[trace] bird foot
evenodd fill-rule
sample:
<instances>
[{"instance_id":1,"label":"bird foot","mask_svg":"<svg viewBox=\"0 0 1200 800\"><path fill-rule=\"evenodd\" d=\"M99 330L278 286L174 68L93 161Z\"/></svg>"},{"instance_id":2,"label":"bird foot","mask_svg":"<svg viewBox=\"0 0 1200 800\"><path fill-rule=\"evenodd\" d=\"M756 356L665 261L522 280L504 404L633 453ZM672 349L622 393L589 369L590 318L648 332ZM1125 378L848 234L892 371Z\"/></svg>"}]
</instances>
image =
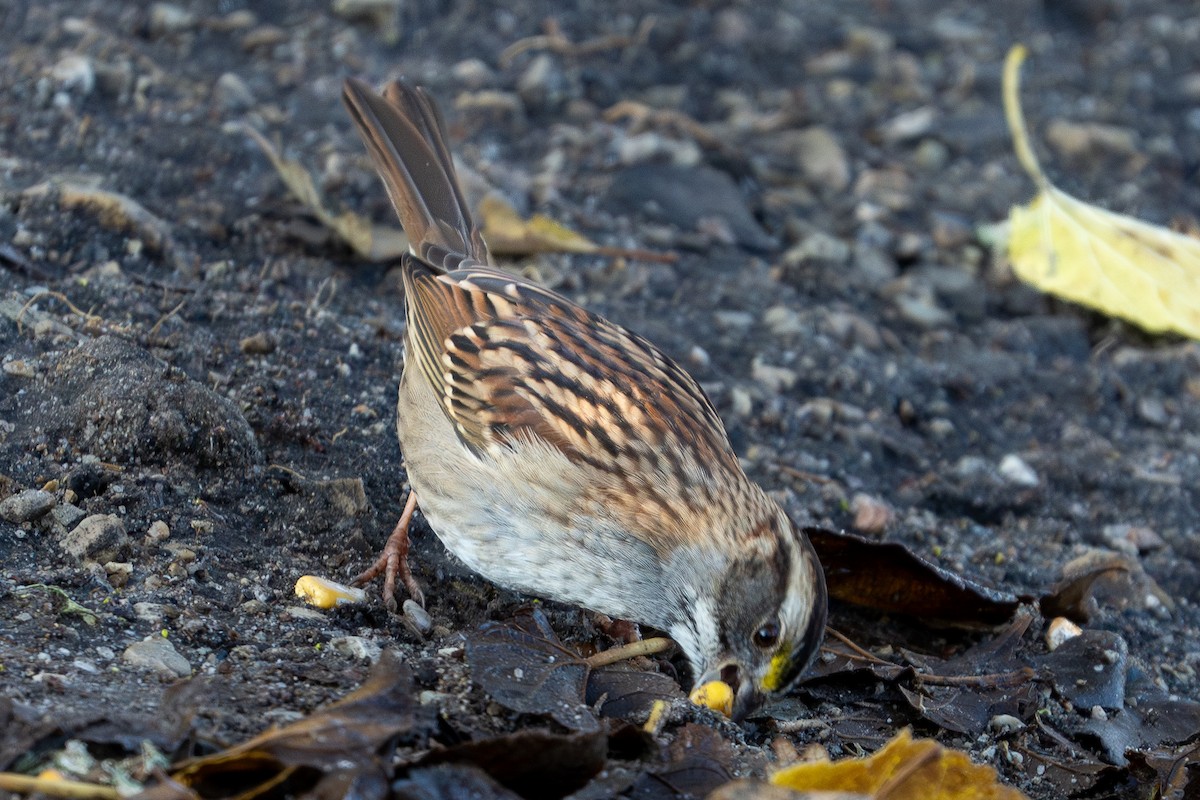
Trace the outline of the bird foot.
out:
<instances>
[{"instance_id":1,"label":"bird foot","mask_svg":"<svg viewBox=\"0 0 1200 800\"><path fill-rule=\"evenodd\" d=\"M409 541L408 532L417 501L415 493L410 492L401 516L378 558L371 566L352 580L352 585L361 586L373 580L381 574L385 577L382 594L384 603L389 612L394 613L398 610L395 596L397 577L401 580L411 598L423 608L425 604L424 595L412 574L408 561Z\"/></svg>"}]
</instances>

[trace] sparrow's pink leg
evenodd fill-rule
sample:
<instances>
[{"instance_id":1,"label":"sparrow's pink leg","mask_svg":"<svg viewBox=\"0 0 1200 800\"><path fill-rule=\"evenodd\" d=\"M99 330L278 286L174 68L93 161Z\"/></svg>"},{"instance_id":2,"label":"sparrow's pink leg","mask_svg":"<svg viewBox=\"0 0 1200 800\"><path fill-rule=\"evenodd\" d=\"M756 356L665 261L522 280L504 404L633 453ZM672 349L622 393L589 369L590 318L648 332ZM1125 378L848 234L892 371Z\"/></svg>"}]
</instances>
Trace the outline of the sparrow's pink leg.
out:
<instances>
[{"instance_id":1,"label":"sparrow's pink leg","mask_svg":"<svg viewBox=\"0 0 1200 800\"><path fill-rule=\"evenodd\" d=\"M380 555L371 567L354 578L352 584L359 587L372 580L382 573L384 577L383 597L386 607L394 613L397 605L395 597L396 581L398 575L410 596L424 608L425 603L423 593L417 584L411 572L408 562L409 539L408 531L417 503L415 492L410 491L403 512Z\"/></svg>"}]
</instances>

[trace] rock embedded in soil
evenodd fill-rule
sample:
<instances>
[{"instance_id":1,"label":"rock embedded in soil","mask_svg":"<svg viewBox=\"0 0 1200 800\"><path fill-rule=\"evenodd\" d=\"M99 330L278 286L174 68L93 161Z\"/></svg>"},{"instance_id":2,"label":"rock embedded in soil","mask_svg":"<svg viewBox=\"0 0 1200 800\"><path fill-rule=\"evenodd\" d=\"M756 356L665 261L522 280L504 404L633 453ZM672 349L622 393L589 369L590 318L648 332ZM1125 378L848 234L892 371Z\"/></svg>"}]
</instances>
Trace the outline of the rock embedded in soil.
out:
<instances>
[{"instance_id":1,"label":"rock embedded in soil","mask_svg":"<svg viewBox=\"0 0 1200 800\"><path fill-rule=\"evenodd\" d=\"M112 515L97 514L85 518L76 527L60 538L59 544L69 554L82 560L103 563L122 560L130 551L130 540L119 517Z\"/></svg>"},{"instance_id":2,"label":"rock embedded in soil","mask_svg":"<svg viewBox=\"0 0 1200 800\"><path fill-rule=\"evenodd\" d=\"M66 437L76 448L109 463L158 463L171 458L202 468L239 468L259 462L261 457L251 428L234 404L133 344L109 335L85 342L65 356L47 378L46 392L63 399L66 408L49 424L55 435Z\"/></svg>"},{"instance_id":3,"label":"rock embedded in soil","mask_svg":"<svg viewBox=\"0 0 1200 800\"><path fill-rule=\"evenodd\" d=\"M154 636L128 646L122 655L122 660L131 667L147 669L166 677L179 678L191 676L191 664L175 648L169 640L160 636Z\"/></svg>"},{"instance_id":4,"label":"rock embedded in soil","mask_svg":"<svg viewBox=\"0 0 1200 800\"><path fill-rule=\"evenodd\" d=\"M0 517L15 524L19 524L36 520L50 512L55 507L55 496L49 492L34 489L30 489L18 493L0 501Z\"/></svg>"}]
</instances>

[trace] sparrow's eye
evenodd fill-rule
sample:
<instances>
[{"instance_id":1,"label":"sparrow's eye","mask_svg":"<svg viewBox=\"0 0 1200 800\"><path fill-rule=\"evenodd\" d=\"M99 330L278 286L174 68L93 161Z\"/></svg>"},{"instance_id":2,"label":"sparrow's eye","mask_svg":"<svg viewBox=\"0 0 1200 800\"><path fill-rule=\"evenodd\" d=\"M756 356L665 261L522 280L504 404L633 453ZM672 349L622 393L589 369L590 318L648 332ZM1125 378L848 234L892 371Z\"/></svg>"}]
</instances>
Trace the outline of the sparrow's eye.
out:
<instances>
[{"instance_id":1,"label":"sparrow's eye","mask_svg":"<svg viewBox=\"0 0 1200 800\"><path fill-rule=\"evenodd\" d=\"M772 648L777 644L780 636L780 627L777 620L772 619L761 625L754 633L752 638L755 645L764 650Z\"/></svg>"}]
</instances>

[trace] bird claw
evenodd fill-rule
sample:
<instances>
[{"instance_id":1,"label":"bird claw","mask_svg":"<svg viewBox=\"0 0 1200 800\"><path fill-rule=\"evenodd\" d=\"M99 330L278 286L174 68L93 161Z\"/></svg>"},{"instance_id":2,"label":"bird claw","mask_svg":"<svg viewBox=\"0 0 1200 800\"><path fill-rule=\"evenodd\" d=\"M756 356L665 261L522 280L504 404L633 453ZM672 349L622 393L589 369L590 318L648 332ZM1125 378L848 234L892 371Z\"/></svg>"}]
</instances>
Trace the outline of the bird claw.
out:
<instances>
[{"instance_id":1,"label":"bird claw","mask_svg":"<svg viewBox=\"0 0 1200 800\"><path fill-rule=\"evenodd\" d=\"M408 561L409 540L408 535L409 526L416 506L416 496L411 491L401 516L378 558L369 568L358 575L350 582L355 586L363 586L382 574L384 578L382 597L385 606L390 613L395 614L398 606L395 594L398 577L413 600L423 608L425 607L424 595L412 574Z\"/></svg>"}]
</instances>

